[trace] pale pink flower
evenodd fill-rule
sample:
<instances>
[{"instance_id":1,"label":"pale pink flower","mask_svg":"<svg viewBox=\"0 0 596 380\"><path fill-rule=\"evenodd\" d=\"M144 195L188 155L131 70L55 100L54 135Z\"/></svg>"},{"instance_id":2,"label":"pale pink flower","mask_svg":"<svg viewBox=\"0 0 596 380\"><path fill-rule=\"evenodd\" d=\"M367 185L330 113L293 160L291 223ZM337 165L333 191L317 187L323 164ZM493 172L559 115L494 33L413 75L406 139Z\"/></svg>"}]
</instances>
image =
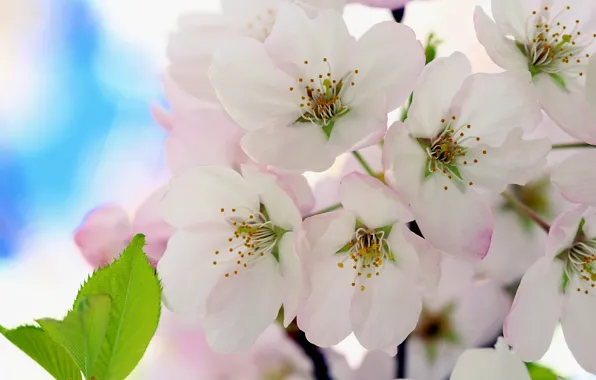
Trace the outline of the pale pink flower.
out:
<instances>
[{"instance_id":1,"label":"pale pink flower","mask_svg":"<svg viewBox=\"0 0 596 380\"><path fill-rule=\"evenodd\" d=\"M586 78L592 70L587 67L588 59L596 50L594 43L596 36L596 3L592 1L573 1L569 2L546 0L492 0L492 13L495 21L491 20L479 6L476 10L475 17L476 32L478 39L494 62L503 68L510 70L529 70L539 98L545 111L563 129L571 135L586 142L596 143L596 113L594 108L590 109L590 100L586 100ZM596 101L596 97L592 97L592 105Z\"/></svg>"},{"instance_id":2,"label":"pale pink flower","mask_svg":"<svg viewBox=\"0 0 596 380\"><path fill-rule=\"evenodd\" d=\"M403 7L408 4L412 0L349 0L349 2L354 3L361 3L361 4L373 7L385 8L394 9L398 9Z\"/></svg>"},{"instance_id":3,"label":"pale pink flower","mask_svg":"<svg viewBox=\"0 0 596 380\"><path fill-rule=\"evenodd\" d=\"M158 206L165 189L162 188L153 193L139 208L131 221L128 214L122 207L115 205L110 205L99 207L87 214L82 223L74 234L74 241L89 264L95 268L107 265L120 255L134 236L139 233L146 234L146 245L143 249L154 266L158 262L165 250L167 243L174 229L161 218Z\"/></svg>"},{"instance_id":4,"label":"pale pink flower","mask_svg":"<svg viewBox=\"0 0 596 380\"><path fill-rule=\"evenodd\" d=\"M546 255L535 263L525 274L518 289L512 308L504 325L505 337L524 361L536 361L545 354L550 345L554 329L560 320L568 347L580 365L589 372L596 373L596 361L594 357L593 343L596 338L593 327L593 322L596 317L596 278L595 274L596 258L596 213L582 204L560 215L551 226L546 247Z\"/></svg>"},{"instance_id":5,"label":"pale pink flower","mask_svg":"<svg viewBox=\"0 0 596 380\"><path fill-rule=\"evenodd\" d=\"M171 310L188 316L201 323L210 346L218 352L226 353L248 349L262 332L274 321L283 303L286 327L295 316L302 294L301 262L298 255L303 250L300 213L288 195L277 185L275 176L248 166L242 166L242 175L230 168L197 166L172 179L161 205L165 219L178 229L170 240L164 256L157 267L164 289L164 302Z\"/></svg>"},{"instance_id":6,"label":"pale pink flower","mask_svg":"<svg viewBox=\"0 0 596 380\"><path fill-rule=\"evenodd\" d=\"M555 168L551 177L552 182L561 192L564 197L571 202L587 204L596 206L596 149L591 149L582 153L577 153L560 164Z\"/></svg>"},{"instance_id":7,"label":"pale pink flower","mask_svg":"<svg viewBox=\"0 0 596 380\"><path fill-rule=\"evenodd\" d=\"M423 240L411 232L403 223L411 220L410 214L401 204L395 193L376 179L354 172L343 179L340 191L343 210L319 215L306 219L305 229L311 248L307 264L310 275L310 295L298 316L298 324L311 342L323 347L337 344L353 332L358 340L365 348L385 350L393 354L397 345L403 341L416 326L422 305L422 290L431 287L438 278L438 253Z\"/></svg>"},{"instance_id":8,"label":"pale pink flower","mask_svg":"<svg viewBox=\"0 0 596 380\"><path fill-rule=\"evenodd\" d=\"M494 348L473 349L465 352L458 360L450 379L453 380L476 380L480 379L487 380L532 380L526 366L510 349L502 338L500 338Z\"/></svg>"},{"instance_id":9,"label":"pale pink flower","mask_svg":"<svg viewBox=\"0 0 596 380\"><path fill-rule=\"evenodd\" d=\"M541 117L540 108L537 102L527 102L533 89L530 83L530 75L522 71L513 71L496 74L470 74L470 64L462 53L454 53L450 57L437 59L427 66L414 92L414 97L405 124L397 122L390 128L384 144L384 166L387 171L386 178L410 205L421 232L430 243L447 253L473 260L479 260L485 257L489 249L494 227L491 212L475 188L484 189L494 193L501 193L508 184L526 184L546 162L545 157L550 149L550 142L546 139L530 141L522 139L523 129L535 128Z\"/></svg>"},{"instance_id":10,"label":"pale pink flower","mask_svg":"<svg viewBox=\"0 0 596 380\"><path fill-rule=\"evenodd\" d=\"M303 9L295 5L281 4L277 14L277 21L264 44L249 38L241 38L229 43L216 53L210 72L210 77L223 107L238 124L249 131L242 141L242 147L249 156L257 162L295 171L321 171L329 168L341 153L378 143L386 131L387 113L399 107L410 93L424 64L423 48L410 28L394 22L384 22L376 25L357 41L349 33L340 13L331 10L319 12L315 18L309 18Z\"/></svg>"}]
</instances>

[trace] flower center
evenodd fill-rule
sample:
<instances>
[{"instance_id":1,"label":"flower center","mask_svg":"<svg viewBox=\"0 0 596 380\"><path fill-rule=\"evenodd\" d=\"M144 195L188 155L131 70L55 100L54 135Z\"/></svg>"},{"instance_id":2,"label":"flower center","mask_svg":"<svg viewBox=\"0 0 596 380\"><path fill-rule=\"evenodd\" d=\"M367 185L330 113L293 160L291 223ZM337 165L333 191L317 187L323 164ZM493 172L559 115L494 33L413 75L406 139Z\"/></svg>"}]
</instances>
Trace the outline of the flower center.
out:
<instances>
[{"instance_id":1,"label":"flower center","mask_svg":"<svg viewBox=\"0 0 596 380\"><path fill-rule=\"evenodd\" d=\"M231 213L226 212L224 208L219 209L224 215L225 220L233 229L231 235L227 240L228 245L221 250L215 250L213 254L222 260L213 260L213 266L218 265L223 262L225 264L235 261L237 268L230 272L225 273L225 277L229 277L232 273L237 276L241 269L246 268L255 264L269 254L273 255L277 262L279 259L279 255L278 244L286 230L275 226L269 219L265 208L262 205L260 211L231 209Z\"/></svg>"},{"instance_id":2,"label":"flower center","mask_svg":"<svg viewBox=\"0 0 596 380\"><path fill-rule=\"evenodd\" d=\"M581 285L575 290L589 294L589 288L596 288L596 239L580 239L571 248L567 250L567 262L565 268L565 274L569 280L574 275L580 276L579 277Z\"/></svg>"},{"instance_id":3,"label":"flower center","mask_svg":"<svg viewBox=\"0 0 596 380\"><path fill-rule=\"evenodd\" d=\"M265 40L270 34L276 19L276 13L275 9L269 8L262 13L257 15L253 20L247 23L246 27L248 35L262 42L266 41Z\"/></svg>"},{"instance_id":4,"label":"flower center","mask_svg":"<svg viewBox=\"0 0 596 380\"><path fill-rule=\"evenodd\" d=\"M479 157L474 157L466 158L473 143L480 141L480 137L474 136L470 134L472 127L470 124L460 124L456 123L456 117L452 116L450 120L441 119L441 126L440 131L433 139L418 138L417 141L427 154L428 158L425 177L436 172L443 174L449 179L464 181L458 169L458 165L471 166L479 162ZM482 150L483 155L487 154L487 150ZM473 185L473 182L468 182L469 187ZM449 190L446 185L445 190Z\"/></svg>"},{"instance_id":5,"label":"flower center","mask_svg":"<svg viewBox=\"0 0 596 380\"><path fill-rule=\"evenodd\" d=\"M351 240L341 249L336 253L344 258L337 264L340 269L344 269L348 260L352 261L352 267L355 275L351 286L355 287L357 284L362 282L364 278L371 279L373 275L379 276L383 270L386 261L395 262L395 258L391 251L387 238L391 230L391 227L384 227L374 230L369 229L365 227L360 227L355 232ZM361 292L365 290L365 285L361 284L360 288Z\"/></svg>"},{"instance_id":6,"label":"flower center","mask_svg":"<svg viewBox=\"0 0 596 380\"><path fill-rule=\"evenodd\" d=\"M593 42L596 34L583 34L580 30L580 20L575 20L572 25L566 25L561 16L572 9L568 5L552 18L549 17L549 7L544 7L544 11L538 12L534 11L528 20L528 41L524 43L516 41L517 48L528 58L529 69L533 75L540 73L550 74L555 79L564 87L564 79L557 74L565 72L566 74L584 76L583 69L590 54L584 52Z\"/></svg>"},{"instance_id":7,"label":"flower center","mask_svg":"<svg viewBox=\"0 0 596 380\"><path fill-rule=\"evenodd\" d=\"M356 85L353 78L360 71L354 70L349 72L340 77L333 76L332 70L327 58L323 58L323 61L326 66L326 72L317 74L314 78L297 78L297 88L293 87L288 88L292 92L298 90L302 92L301 99L299 105L302 115L296 122L310 122L321 126L327 138L329 138L336 120L349 112L350 108L342 99L345 93L346 89ZM303 65L309 65L309 61L305 60Z\"/></svg>"},{"instance_id":8,"label":"flower center","mask_svg":"<svg viewBox=\"0 0 596 380\"><path fill-rule=\"evenodd\" d=\"M454 304L450 303L441 310L437 311L431 311L426 308L423 308L417 325L413 333L417 337L424 342L427 356L427 358L430 362L434 362L437 358L437 347L440 342L457 343L459 338L451 321L451 317L454 310Z\"/></svg>"}]
</instances>

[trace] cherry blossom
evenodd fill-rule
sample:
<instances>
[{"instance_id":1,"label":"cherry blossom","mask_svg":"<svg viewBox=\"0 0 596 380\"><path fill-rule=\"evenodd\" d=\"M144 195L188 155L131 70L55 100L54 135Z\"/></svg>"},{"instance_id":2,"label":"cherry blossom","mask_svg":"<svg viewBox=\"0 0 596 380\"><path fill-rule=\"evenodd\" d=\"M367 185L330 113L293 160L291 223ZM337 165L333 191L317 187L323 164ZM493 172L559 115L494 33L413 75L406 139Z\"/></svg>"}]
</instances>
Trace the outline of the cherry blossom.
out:
<instances>
[{"instance_id":1,"label":"cherry blossom","mask_svg":"<svg viewBox=\"0 0 596 380\"><path fill-rule=\"evenodd\" d=\"M479 6L475 13L475 22L477 37L495 63L508 70L517 69L528 70L537 89L537 94L545 111L562 128L571 135L586 142L596 143L595 113L586 100L586 77L588 73L588 60L596 49L594 42L596 34L596 2L570 1L532 0L528 1L508 0L492 0L492 13L495 21L491 20Z\"/></svg>"},{"instance_id":2,"label":"cherry blossom","mask_svg":"<svg viewBox=\"0 0 596 380\"><path fill-rule=\"evenodd\" d=\"M290 198L277 184L274 176L247 166L242 166L242 176L232 169L224 167L197 166L172 179L161 205L165 220L177 228L157 269L163 284L165 304L172 310L192 318L202 325L210 346L217 352L226 353L247 350L276 317L283 303L286 326L291 322L297 311L302 294L301 262L298 255L303 250L300 213Z\"/></svg>"},{"instance_id":3,"label":"cherry blossom","mask_svg":"<svg viewBox=\"0 0 596 380\"><path fill-rule=\"evenodd\" d=\"M508 184L526 184L544 165L546 155L550 149L550 142L546 139L527 141L522 138L523 131L534 128L542 118L538 102L527 102L534 90L530 84L530 75L522 71L512 71L496 74L470 74L470 64L462 53L455 53L446 58L440 58L428 64L414 92L414 99L404 125L398 121L390 129L384 144L384 166L387 171L386 177L409 204L423 235L436 247L448 253L476 261L485 257L489 249L494 227L491 212L476 190L480 188L496 193L502 192Z\"/></svg>"},{"instance_id":4,"label":"cherry blossom","mask_svg":"<svg viewBox=\"0 0 596 380\"><path fill-rule=\"evenodd\" d=\"M583 204L560 215L551 227L547 243L545 256L537 261L525 274L517 291L513 306L504 325L505 337L524 361L534 361L540 359L549 348L554 330L560 320L567 344L579 364L588 371L596 373L596 369L592 345L595 337L593 332L592 323L596 315L594 264L596 260L596 213Z\"/></svg>"},{"instance_id":5,"label":"cherry blossom","mask_svg":"<svg viewBox=\"0 0 596 380\"><path fill-rule=\"evenodd\" d=\"M553 172L551 179L553 183L561 192L564 197L571 202L578 203L588 204L596 206L596 168L593 163L596 163L596 149L590 149L590 150L576 154L558 165Z\"/></svg>"},{"instance_id":6,"label":"cherry blossom","mask_svg":"<svg viewBox=\"0 0 596 380\"><path fill-rule=\"evenodd\" d=\"M298 326L304 331L311 342L323 347L337 344L353 332L358 340L365 348L386 350L394 354L396 346L403 341L416 326L422 306L422 290L438 280L438 253L423 240L412 233L402 222L412 219L392 191L378 180L358 173L347 175L342 181L340 192L344 209L306 219L305 229L311 248L307 264L310 275L310 296L298 315Z\"/></svg>"},{"instance_id":7,"label":"cherry blossom","mask_svg":"<svg viewBox=\"0 0 596 380\"><path fill-rule=\"evenodd\" d=\"M409 95L425 62L422 46L409 27L392 22L385 22L375 25L357 41L349 33L340 13L330 10L321 12L312 20L299 6L281 4L277 14L277 20L264 44L250 38L240 38L230 42L215 54L210 72L210 77L223 107L238 124L249 131L242 141L243 150L257 162L297 171L322 171L330 167L341 153L375 144L380 141L386 131L387 113L399 107Z\"/></svg>"}]
</instances>

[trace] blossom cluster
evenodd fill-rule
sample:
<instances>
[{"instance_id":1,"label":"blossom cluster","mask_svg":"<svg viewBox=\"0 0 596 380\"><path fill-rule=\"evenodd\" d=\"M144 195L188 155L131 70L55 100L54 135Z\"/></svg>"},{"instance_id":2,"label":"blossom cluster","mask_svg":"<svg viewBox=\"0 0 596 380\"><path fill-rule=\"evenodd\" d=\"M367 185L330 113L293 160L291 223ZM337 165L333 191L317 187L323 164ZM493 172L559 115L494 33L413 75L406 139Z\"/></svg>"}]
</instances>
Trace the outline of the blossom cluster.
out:
<instances>
[{"instance_id":1,"label":"blossom cluster","mask_svg":"<svg viewBox=\"0 0 596 380\"><path fill-rule=\"evenodd\" d=\"M596 318L596 176L596 101L596 44L596 3L586 1L492 0L492 19L479 6L473 16L478 40L502 72L476 74L466 56L458 51L427 63L424 46L409 26L389 21L376 24L357 40L350 34L341 14L344 1L278 0L223 1L221 15L184 14L168 43L169 65L162 79L169 109L154 107L154 116L167 133L164 152L173 178L146 201L131 222L122 208L110 205L90 212L74 239L92 266L106 265L138 231L147 235L148 253L162 282L166 307L200 327L201 337L212 350L224 354L252 351L277 319L287 328L301 329L311 343L323 348L337 345L353 333L362 347L395 355L397 347L409 337L411 378L440 379L449 374L459 354L505 333L497 345L499 359L516 363L481 367L497 379L525 379L507 345L524 361L538 361L549 348L555 327L561 322L568 346L583 369L596 373L595 332L591 322ZM564 147L534 132L548 118L579 142ZM552 150L567 147L586 148L553 165L548 164ZM484 351L464 354L460 361L479 364L496 358ZM406 117L389 124L389 114L401 107ZM459 374L456 366L452 379L490 378L484 375ZM507 291L521 279L515 298ZM310 367L294 363L303 372Z\"/></svg>"}]
</instances>

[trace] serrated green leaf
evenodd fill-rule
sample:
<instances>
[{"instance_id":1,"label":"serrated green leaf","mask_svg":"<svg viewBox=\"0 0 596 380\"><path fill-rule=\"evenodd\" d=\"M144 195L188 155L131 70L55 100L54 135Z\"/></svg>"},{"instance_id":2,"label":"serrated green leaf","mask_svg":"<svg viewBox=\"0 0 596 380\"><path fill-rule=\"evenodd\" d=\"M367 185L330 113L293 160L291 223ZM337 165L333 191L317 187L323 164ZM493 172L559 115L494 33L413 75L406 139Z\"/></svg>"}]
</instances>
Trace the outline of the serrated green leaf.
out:
<instances>
[{"instance_id":1,"label":"serrated green leaf","mask_svg":"<svg viewBox=\"0 0 596 380\"><path fill-rule=\"evenodd\" d=\"M153 268L149 263L142 249L145 243L145 235L139 234L134 237L130 244L118 259L108 266L100 269L93 274L81 288L73 306L76 311L85 298L94 294L103 293L109 294L112 298L112 307L106 333L106 338L101 350L98 361L105 369L105 373L95 375L100 380L121 380L126 378L141 359L157 327L161 309L161 286Z\"/></svg>"},{"instance_id":2,"label":"serrated green leaf","mask_svg":"<svg viewBox=\"0 0 596 380\"><path fill-rule=\"evenodd\" d=\"M70 355L88 380L92 375L99 379L106 372L105 363L97 361L105 340L111 308L111 297L107 294L96 294L85 298L79 305L78 309L70 311L62 321L48 318L41 319L36 321L54 341L61 345Z\"/></svg>"},{"instance_id":3,"label":"serrated green leaf","mask_svg":"<svg viewBox=\"0 0 596 380\"><path fill-rule=\"evenodd\" d=\"M81 380L82 378L80 371L75 363L69 355L60 345L53 341L47 333L39 327L33 326L21 326L11 330L6 329L0 325L0 333L42 367L57 380Z\"/></svg>"}]
</instances>

